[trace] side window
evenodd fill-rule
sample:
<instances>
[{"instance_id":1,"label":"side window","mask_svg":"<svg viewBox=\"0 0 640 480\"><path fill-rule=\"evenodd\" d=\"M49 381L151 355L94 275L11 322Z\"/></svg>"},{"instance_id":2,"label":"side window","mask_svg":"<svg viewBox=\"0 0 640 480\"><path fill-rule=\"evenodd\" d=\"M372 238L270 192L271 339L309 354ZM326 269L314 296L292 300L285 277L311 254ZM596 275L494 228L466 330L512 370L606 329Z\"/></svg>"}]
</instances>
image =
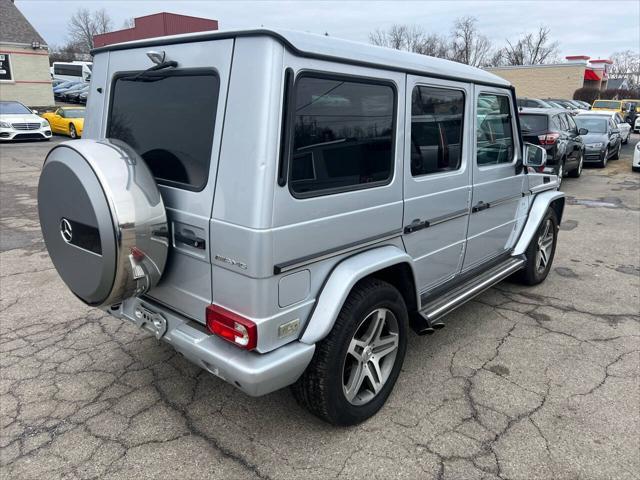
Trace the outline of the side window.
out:
<instances>
[{"instance_id":1,"label":"side window","mask_svg":"<svg viewBox=\"0 0 640 480\"><path fill-rule=\"evenodd\" d=\"M464 95L462 91L422 86L415 86L412 93L411 130L411 174L416 176L439 172L456 170L460 168L461 162L464 109Z\"/></svg>"},{"instance_id":2,"label":"side window","mask_svg":"<svg viewBox=\"0 0 640 480\"><path fill-rule=\"evenodd\" d=\"M576 133L577 131L577 126L574 120L572 115L567 115L567 120L569 128L570 131Z\"/></svg>"},{"instance_id":3,"label":"side window","mask_svg":"<svg viewBox=\"0 0 640 480\"><path fill-rule=\"evenodd\" d=\"M619 123L623 123L623 120L621 116L619 115L621 114L616 113L615 116L615 122L619 124Z\"/></svg>"},{"instance_id":4,"label":"side window","mask_svg":"<svg viewBox=\"0 0 640 480\"><path fill-rule=\"evenodd\" d=\"M59 109L58 112L57 112L60 117L65 118L65 113L63 109Z\"/></svg>"},{"instance_id":5,"label":"side window","mask_svg":"<svg viewBox=\"0 0 640 480\"><path fill-rule=\"evenodd\" d=\"M477 113L476 146L477 164L481 166L486 165L492 165L512 162L514 154L514 144L511 109L509 97L505 95L489 94L480 94L478 102L478 106L483 105L483 108L478 108Z\"/></svg>"},{"instance_id":6,"label":"side window","mask_svg":"<svg viewBox=\"0 0 640 480\"><path fill-rule=\"evenodd\" d=\"M557 117L559 125L560 125L562 131L566 131L570 129L569 128L566 118L567 117L563 114L559 114Z\"/></svg>"},{"instance_id":7,"label":"side window","mask_svg":"<svg viewBox=\"0 0 640 480\"><path fill-rule=\"evenodd\" d=\"M290 158L290 189L295 196L309 196L315 194L326 194L383 184L391 179L393 168L395 90L389 85L319 76L304 75L296 82L293 118L293 146Z\"/></svg>"}]
</instances>

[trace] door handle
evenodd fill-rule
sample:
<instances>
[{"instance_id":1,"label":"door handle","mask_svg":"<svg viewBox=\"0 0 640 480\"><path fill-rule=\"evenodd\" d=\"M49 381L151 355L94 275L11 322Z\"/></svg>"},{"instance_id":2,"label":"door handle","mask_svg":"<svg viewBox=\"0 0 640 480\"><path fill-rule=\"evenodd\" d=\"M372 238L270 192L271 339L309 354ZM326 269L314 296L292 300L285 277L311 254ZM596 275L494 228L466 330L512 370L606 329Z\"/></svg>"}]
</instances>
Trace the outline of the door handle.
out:
<instances>
[{"instance_id":1,"label":"door handle","mask_svg":"<svg viewBox=\"0 0 640 480\"><path fill-rule=\"evenodd\" d=\"M472 207L472 213L475 213L484 210L488 209L490 205L489 204L482 201L481 201L476 204L476 205Z\"/></svg>"},{"instance_id":2,"label":"door handle","mask_svg":"<svg viewBox=\"0 0 640 480\"><path fill-rule=\"evenodd\" d=\"M191 247L204 250L205 248L206 242L204 239L197 237L189 237L176 232L174 235L175 241L182 243Z\"/></svg>"}]
</instances>

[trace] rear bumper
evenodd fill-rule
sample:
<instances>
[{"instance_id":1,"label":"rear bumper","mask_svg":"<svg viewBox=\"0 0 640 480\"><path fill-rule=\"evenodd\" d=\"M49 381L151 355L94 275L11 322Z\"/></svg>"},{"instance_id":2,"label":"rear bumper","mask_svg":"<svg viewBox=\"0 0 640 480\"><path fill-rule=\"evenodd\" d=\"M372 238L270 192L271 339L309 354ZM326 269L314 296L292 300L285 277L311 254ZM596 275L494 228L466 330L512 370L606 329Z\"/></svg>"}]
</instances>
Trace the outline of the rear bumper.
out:
<instances>
[{"instance_id":1,"label":"rear bumper","mask_svg":"<svg viewBox=\"0 0 640 480\"><path fill-rule=\"evenodd\" d=\"M209 333L203 325L180 316L170 310L137 298L126 300L118 310L109 312L114 316L127 319L142 328L158 336L152 321L138 318L135 313L136 309L141 306L147 310L159 315L166 320L166 332L159 337L166 342L193 363L238 388L250 396L261 396L292 384L302 375L313 355L316 346L295 341L264 354L242 350L222 339Z\"/></svg>"}]
</instances>

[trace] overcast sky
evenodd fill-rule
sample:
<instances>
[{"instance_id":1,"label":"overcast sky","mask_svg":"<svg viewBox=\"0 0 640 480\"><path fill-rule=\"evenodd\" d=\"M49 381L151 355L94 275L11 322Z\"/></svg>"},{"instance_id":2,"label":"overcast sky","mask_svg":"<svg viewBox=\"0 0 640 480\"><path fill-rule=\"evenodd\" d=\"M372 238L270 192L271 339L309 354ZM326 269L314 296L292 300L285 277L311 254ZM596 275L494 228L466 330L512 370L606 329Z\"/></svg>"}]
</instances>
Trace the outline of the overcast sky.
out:
<instances>
[{"instance_id":1,"label":"overcast sky","mask_svg":"<svg viewBox=\"0 0 640 480\"><path fill-rule=\"evenodd\" d=\"M331 36L366 42L369 32L378 28L386 28L395 23L419 25L429 32L447 34L456 16L469 15L477 17L480 30L497 46L502 46L506 39L513 39L542 25L550 27L553 39L560 42L560 56L581 54L604 58L617 50L640 50L640 0L624 0L486 1L372 1L368 2L346 1L166 1L160 0L140 1L122 0L118 1L16 0L16 4L49 44L65 43L67 19L79 8L105 8L119 30L126 18L141 16L162 11L217 19L221 29L249 28L258 26L277 27L320 33L328 32Z\"/></svg>"}]
</instances>

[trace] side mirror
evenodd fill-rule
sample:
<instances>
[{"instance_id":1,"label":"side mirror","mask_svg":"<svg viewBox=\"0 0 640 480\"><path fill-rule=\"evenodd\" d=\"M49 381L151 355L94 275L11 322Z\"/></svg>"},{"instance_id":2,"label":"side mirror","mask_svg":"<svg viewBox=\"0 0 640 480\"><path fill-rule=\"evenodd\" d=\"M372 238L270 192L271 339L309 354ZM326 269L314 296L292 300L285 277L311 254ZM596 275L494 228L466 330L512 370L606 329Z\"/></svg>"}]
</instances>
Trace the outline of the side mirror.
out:
<instances>
[{"instance_id":1,"label":"side mirror","mask_svg":"<svg viewBox=\"0 0 640 480\"><path fill-rule=\"evenodd\" d=\"M525 143L524 146L523 156L524 162L523 160L524 165L528 167L532 167L538 169L543 168L546 164L547 158L547 154L545 149L539 146L529 143Z\"/></svg>"},{"instance_id":2,"label":"side mirror","mask_svg":"<svg viewBox=\"0 0 640 480\"><path fill-rule=\"evenodd\" d=\"M38 113L38 111L34 109L30 110L32 111L32 113L37 115Z\"/></svg>"},{"instance_id":3,"label":"side mirror","mask_svg":"<svg viewBox=\"0 0 640 480\"><path fill-rule=\"evenodd\" d=\"M581 135L587 135L588 133L588 129L584 128L580 128L578 132L580 136Z\"/></svg>"}]
</instances>

